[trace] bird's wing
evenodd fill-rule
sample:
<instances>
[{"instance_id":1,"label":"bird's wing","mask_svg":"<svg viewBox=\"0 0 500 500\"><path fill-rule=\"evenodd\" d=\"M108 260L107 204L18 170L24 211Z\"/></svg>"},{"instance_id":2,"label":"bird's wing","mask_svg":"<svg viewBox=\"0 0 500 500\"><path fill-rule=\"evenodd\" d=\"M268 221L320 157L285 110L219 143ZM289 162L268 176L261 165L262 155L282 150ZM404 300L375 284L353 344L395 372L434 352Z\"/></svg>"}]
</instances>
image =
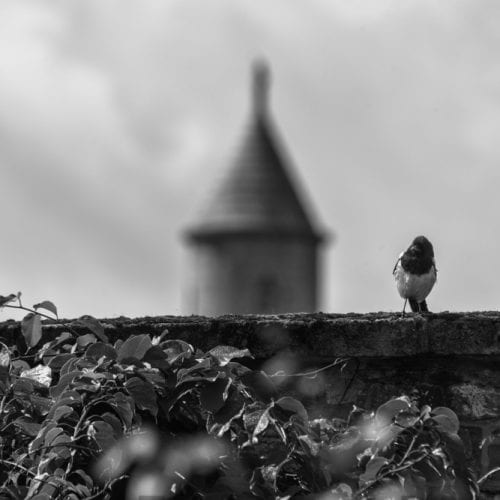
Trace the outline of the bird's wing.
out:
<instances>
[{"instance_id":1,"label":"bird's wing","mask_svg":"<svg viewBox=\"0 0 500 500\"><path fill-rule=\"evenodd\" d=\"M437 270L438 272L436 265L434 257L432 259L432 264L434 268L436 274L437 274Z\"/></svg>"},{"instance_id":2,"label":"bird's wing","mask_svg":"<svg viewBox=\"0 0 500 500\"><path fill-rule=\"evenodd\" d=\"M401 253L398 258L393 269L393 275L394 275L398 266L399 262L400 262L402 257L404 253L405 252L401 252Z\"/></svg>"}]
</instances>

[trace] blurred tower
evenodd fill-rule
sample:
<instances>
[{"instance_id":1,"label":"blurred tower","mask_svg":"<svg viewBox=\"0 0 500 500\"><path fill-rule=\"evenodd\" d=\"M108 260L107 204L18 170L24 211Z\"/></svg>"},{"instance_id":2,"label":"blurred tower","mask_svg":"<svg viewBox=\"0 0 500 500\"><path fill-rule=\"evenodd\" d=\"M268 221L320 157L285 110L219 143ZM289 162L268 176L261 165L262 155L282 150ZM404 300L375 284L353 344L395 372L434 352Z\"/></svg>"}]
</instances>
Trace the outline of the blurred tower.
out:
<instances>
[{"instance_id":1,"label":"blurred tower","mask_svg":"<svg viewBox=\"0 0 500 500\"><path fill-rule=\"evenodd\" d=\"M252 92L253 101L249 126L230 169L195 222L186 230L189 254L185 312L204 315L259 313L314 312L318 303L318 248L323 236L314 226L292 181L283 148L279 145L268 108L268 98L270 79L268 67L262 61L253 67Z\"/></svg>"}]
</instances>

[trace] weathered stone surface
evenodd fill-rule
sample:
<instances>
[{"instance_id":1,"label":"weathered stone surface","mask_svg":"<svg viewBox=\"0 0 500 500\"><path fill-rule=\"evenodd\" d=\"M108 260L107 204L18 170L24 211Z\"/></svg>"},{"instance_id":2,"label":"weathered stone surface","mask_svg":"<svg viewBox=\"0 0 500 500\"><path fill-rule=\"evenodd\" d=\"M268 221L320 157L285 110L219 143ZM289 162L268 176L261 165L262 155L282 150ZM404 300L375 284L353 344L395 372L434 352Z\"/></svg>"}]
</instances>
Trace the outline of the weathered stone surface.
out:
<instances>
[{"instance_id":1,"label":"weathered stone surface","mask_svg":"<svg viewBox=\"0 0 500 500\"><path fill-rule=\"evenodd\" d=\"M453 404L459 414L465 418L473 419L475 420L497 418L500 414L500 391L492 387L482 387L479 383L483 382L482 378L478 378L478 384L468 383L450 386L450 391L454 400Z\"/></svg>"},{"instance_id":2,"label":"weathered stone surface","mask_svg":"<svg viewBox=\"0 0 500 500\"><path fill-rule=\"evenodd\" d=\"M186 317L164 316L130 319L122 317L102 320L111 339L123 338L133 334L147 333L158 334L167 328L171 337L182 338L202 348L207 348L220 344L228 344L250 348L257 357L266 358L286 345L289 349L311 358L325 359L344 356L367 357L396 357L422 355L500 355L500 312L417 314L409 314L403 318L398 313L381 313L363 314L291 314L271 316L225 316L214 318L191 316ZM49 338L68 328L69 322L65 320L45 322L45 338ZM0 337L9 340L20 334L19 324L15 322L0 323ZM73 326L75 330L83 332L82 328Z\"/></svg>"}]
</instances>

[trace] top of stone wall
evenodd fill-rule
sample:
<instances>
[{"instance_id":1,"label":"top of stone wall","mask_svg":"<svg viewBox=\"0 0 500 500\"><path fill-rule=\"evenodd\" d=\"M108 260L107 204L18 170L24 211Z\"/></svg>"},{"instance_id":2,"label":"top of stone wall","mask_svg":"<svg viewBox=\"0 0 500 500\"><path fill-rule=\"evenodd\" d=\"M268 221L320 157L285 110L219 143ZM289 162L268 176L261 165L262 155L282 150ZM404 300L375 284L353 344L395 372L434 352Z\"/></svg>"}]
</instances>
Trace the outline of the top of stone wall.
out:
<instances>
[{"instance_id":1,"label":"top of stone wall","mask_svg":"<svg viewBox=\"0 0 500 500\"><path fill-rule=\"evenodd\" d=\"M409 313L403 318L399 313L337 314L304 314L224 316L214 318L195 316L160 316L128 319L123 317L101 320L111 341L132 335L145 333L157 335L168 329L167 338L183 339L202 349L208 349L217 345L231 345L248 348L258 358L266 358L283 349L312 358L331 358L348 356L361 357L386 357L462 355L473 356L500 355L500 311L483 312L420 314ZM49 340L68 328L70 320L44 321L44 339ZM10 342L21 334L19 322L7 321L0 324L0 339ZM72 324L71 328L79 333L89 333L82 328Z\"/></svg>"}]
</instances>

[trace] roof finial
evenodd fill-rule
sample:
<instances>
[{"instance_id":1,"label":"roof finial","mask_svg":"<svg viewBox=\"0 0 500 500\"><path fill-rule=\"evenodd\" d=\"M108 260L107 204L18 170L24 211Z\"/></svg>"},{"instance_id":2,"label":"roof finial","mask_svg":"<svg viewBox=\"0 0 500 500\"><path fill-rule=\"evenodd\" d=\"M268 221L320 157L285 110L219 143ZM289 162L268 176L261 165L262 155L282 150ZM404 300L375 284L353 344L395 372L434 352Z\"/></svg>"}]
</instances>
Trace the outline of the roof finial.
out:
<instances>
[{"instance_id":1,"label":"roof finial","mask_svg":"<svg viewBox=\"0 0 500 500\"><path fill-rule=\"evenodd\" d=\"M260 59L253 63L253 80L252 84L253 98L253 106L255 114L261 117L265 115L268 105L268 98L270 83L270 72L267 64L264 60Z\"/></svg>"}]
</instances>

